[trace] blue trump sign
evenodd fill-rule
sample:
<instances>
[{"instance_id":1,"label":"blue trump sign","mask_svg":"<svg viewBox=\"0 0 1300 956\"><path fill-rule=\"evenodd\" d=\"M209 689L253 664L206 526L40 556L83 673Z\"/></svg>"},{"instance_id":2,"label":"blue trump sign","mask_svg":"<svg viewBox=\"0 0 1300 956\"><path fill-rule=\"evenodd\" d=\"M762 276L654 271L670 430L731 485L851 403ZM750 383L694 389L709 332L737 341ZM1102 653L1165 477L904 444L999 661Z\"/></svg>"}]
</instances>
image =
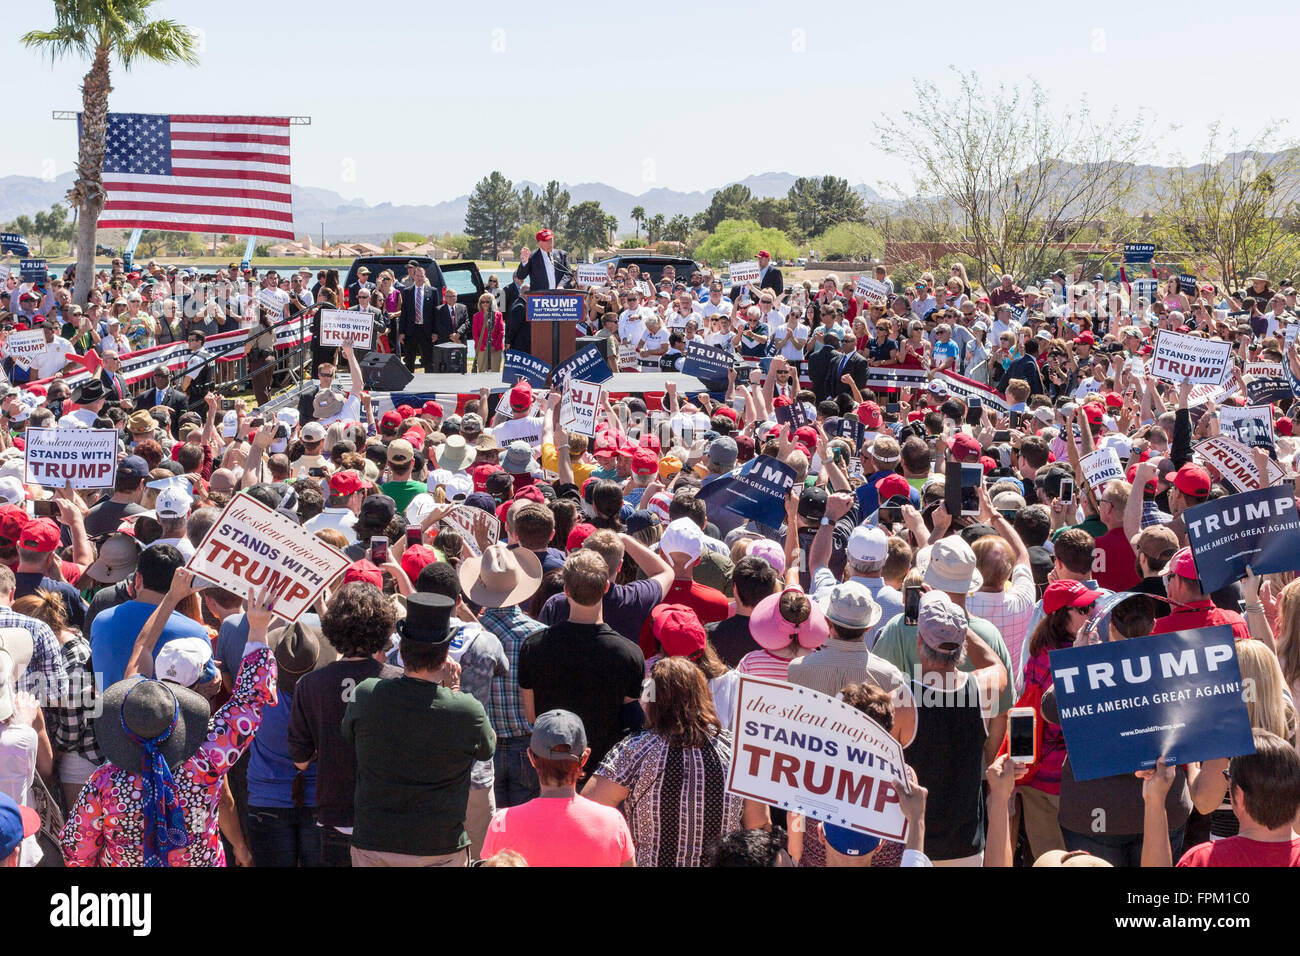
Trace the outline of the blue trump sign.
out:
<instances>
[{"instance_id":1,"label":"blue trump sign","mask_svg":"<svg viewBox=\"0 0 1300 956\"><path fill-rule=\"evenodd\" d=\"M0 253L28 256L30 252L29 245L25 237L18 233L6 232L0 232Z\"/></svg>"},{"instance_id":2,"label":"blue trump sign","mask_svg":"<svg viewBox=\"0 0 1300 956\"><path fill-rule=\"evenodd\" d=\"M580 381L598 384L607 381L613 374L603 353L594 345L588 345L585 349L557 364L553 371L554 382L557 388L574 381Z\"/></svg>"},{"instance_id":3,"label":"blue trump sign","mask_svg":"<svg viewBox=\"0 0 1300 956\"><path fill-rule=\"evenodd\" d=\"M1074 776L1078 781L1123 774L1153 767L1162 755L1172 765L1255 752L1231 626L1219 626L1052 651L1049 658L1059 713Z\"/></svg>"},{"instance_id":4,"label":"blue trump sign","mask_svg":"<svg viewBox=\"0 0 1300 956\"><path fill-rule=\"evenodd\" d=\"M805 425L809 425L816 421L816 409L804 402L792 402L791 404L775 409L775 419L780 424L789 426L796 429Z\"/></svg>"},{"instance_id":5,"label":"blue trump sign","mask_svg":"<svg viewBox=\"0 0 1300 956\"><path fill-rule=\"evenodd\" d=\"M696 496L710 507L717 506L772 527L779 527L784 519L786 497L795 481L795 469L769 456L761 455L752 459L735 472L717 478L702 486Z\"/></svg>"},{"instance_id":6,"label":"blue trump sign","mask_svg":"<svg viewBox=\"0 0 1300 956\"><path fill-rule=\"evenodd\" d=\"M568 321L576 323L584 319L585 297L581 292L551 291L527 295L527 318L529 322L563 322Z\"/></svg>"},{"instance_id":7,"label":"blue trump sign","mask_svg":"<svg viewBox=\"0 0 1300 956\"><path fill-rule=\"evenodd\" d=\"M1243 577L1247 565L1257 574L1300 570L1300 548L1295 547L1296 534L1300 531L1300 519L1297 515L1293 487L1288 485L1267 487L1224 497L1186 509L1183 515L1202 590L1208 594Z\"/></svg>"},{"instance_id":8,"label":"blue trump sign","mask_svg":"<svg viewBox=\"0 0 1300 956\"><path fill-rule=\"evenodd\" d=\"M732 353L713 347L693 342L686 342L683 349L684 359L682 367L682 374L696 377L703 382L713 382L726 381L733 366Z\"/></svg>"},{"instance_id":9,"label":"blue trump sign","mask_svg":"<svg viewBox=\"0 0 1300 956\"><path fill-rule=\"evenodd\" d=\"M48 275L48 267L47 260L43 258L36 258L32 259L21 259L20 264L20 275L21 281L29 283L34 282L44 282Z\"/></svg>"},{"instance_id":10,"label":"blue trump sign","mask_svg":"<svg viewBox=\"0 0 1300 956\"><path fill-rule=\"evenodd\" d=\"M548 364L529 354L515 350L506 350L503 357L502 373L503 379L508 385L514 384L518 378L524 378L533 388L540 389L545 388L551 369Z\"/></svg>"},{"instance_id":11,"label":"blue trump sign","mask_svg":"<svg viewBox=\"0 0 1300 956\"><path fill-rule=\"evenodd\" d=\"M1156 246L1152 243L1125 243L1124 248L1124 263L1143 264L1152 262Z\"/></svg>"}]
</instances>

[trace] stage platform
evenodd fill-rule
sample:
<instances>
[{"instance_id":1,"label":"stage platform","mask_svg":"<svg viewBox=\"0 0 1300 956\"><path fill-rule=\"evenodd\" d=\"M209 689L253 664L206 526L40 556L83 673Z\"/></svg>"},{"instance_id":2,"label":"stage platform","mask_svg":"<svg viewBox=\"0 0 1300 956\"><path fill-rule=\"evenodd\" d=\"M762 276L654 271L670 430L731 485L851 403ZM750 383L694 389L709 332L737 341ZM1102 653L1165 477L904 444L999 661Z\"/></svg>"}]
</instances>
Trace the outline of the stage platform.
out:
<instances>
[{"instance_id":1,"label":"stage platform","mask_svg":"<svg viewBox=\"0 0 1300 956\"><path fill-rule=\"evenodd\" d=\"M476 394L486 386L492 394L507 392L515 383L506 383L499 372L458 374L436 373L417 373L402 391L406 394ZM704 384L694 377L679 373L657 372L619 372L602 384L606 392L617 393L664 392L667 382L674 382L680 395L705 391Z\"/></svg>"}]
</instances>

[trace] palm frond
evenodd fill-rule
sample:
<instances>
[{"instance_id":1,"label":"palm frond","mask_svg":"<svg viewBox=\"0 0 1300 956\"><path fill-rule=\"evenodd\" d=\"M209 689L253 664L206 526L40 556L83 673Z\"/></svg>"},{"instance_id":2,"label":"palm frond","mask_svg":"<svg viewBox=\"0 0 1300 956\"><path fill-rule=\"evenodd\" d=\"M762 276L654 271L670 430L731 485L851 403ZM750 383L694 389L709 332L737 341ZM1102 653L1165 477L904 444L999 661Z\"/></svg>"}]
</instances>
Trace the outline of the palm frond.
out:
<instances>
[{"instance_id":1,"label":"palm frond","mask_svg":"<svg viewBox=\"0 0 1300 956\"><path fill-rule=\"evenodd\" d=\"M72 53L88 55L92 52L93 48L89 35L84 27L70 24L61 24L50 30L31 30L21 36L21 43L30 48L39 48L43 53L47 53L52 61Z\"/></svg>"},{"instance_id":2,"label":"palm frond","mask_svg":"<svg viewBox=\"0 0 1300 956\"><path fill-rule=\"evenodd\" d=\"M135 61L141 59L162 63L178 63L196 64L198 60L194 33L187 27L172 20L156 20L148 23L119 45L117 51L124 67L130 69Z\"/></svg>"}]
</instances>

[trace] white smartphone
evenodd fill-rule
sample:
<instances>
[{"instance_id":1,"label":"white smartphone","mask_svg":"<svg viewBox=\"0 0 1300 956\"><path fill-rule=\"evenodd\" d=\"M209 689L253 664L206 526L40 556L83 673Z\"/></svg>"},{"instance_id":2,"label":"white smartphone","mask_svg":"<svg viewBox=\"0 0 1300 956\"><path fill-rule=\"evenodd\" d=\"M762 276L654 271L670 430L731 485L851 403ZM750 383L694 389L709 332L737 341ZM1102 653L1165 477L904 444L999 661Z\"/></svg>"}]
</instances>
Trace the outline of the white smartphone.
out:
<instances>
[{"instance_id":1,"label":"white smartphone","mask_svg":"<svg viewBox=\"0 0 1300 956\"><path fill-rule=\"evenodd\" d=\"M1036 713L1032 707L1017 707L1010 710L1008 716L1008 754L1013 763L1024 765L1032 764L1036 756Z\"/></svg>"}]
</instances>

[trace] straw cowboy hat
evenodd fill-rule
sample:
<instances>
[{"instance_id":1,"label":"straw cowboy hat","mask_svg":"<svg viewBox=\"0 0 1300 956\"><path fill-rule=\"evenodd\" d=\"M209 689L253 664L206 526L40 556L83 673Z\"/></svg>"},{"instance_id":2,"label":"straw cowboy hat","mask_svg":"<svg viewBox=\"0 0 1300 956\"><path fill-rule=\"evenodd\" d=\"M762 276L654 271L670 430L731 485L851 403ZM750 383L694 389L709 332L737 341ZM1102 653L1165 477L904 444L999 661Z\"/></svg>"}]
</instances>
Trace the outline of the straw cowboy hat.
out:
<instances>
[{"instance_id":1,"label":"straw cowboy hat","mask_svg":"<svg viewBox=\"0 0 1300 956\"><path fill-rule=\"evenodd\" d=\"M471 557L462 563L459 570L459 578L462 589L470 601L484 608L503 608L518 604L533 595L541 584L543 573L540 561L534 553L522 548L511 549L501 542L488 547L481 556Z\"/></svg>"}]
</instances>

